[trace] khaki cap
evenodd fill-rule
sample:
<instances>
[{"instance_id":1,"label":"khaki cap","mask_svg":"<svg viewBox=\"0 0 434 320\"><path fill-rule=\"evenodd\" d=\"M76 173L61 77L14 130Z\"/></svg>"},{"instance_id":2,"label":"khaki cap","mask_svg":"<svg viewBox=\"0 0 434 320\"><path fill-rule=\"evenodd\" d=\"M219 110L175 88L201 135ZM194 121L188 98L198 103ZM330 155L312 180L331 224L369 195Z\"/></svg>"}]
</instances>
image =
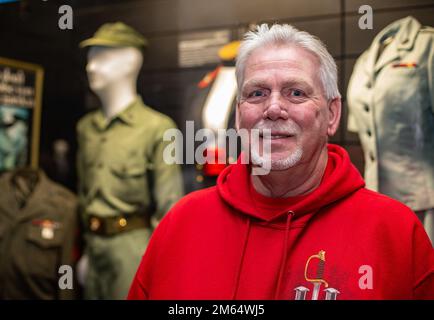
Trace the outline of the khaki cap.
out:
<instances>
[{"instance_id":1,"label":"khaki cap","mask_svg":"<svg viewBox=\"0 0 434 320\"><path fill-rule=\"evenodd\" d=\"M82 48L90 46L98 46L121 47L134 47L138 48L143 49L147 47L148 43L147 39L141 34L137 31L131 27L121 22L117 22L113 23L107 23L101 26L95 33L92 38L85 40L80 43L80 47Z\"/></svg>"}]
</instances>

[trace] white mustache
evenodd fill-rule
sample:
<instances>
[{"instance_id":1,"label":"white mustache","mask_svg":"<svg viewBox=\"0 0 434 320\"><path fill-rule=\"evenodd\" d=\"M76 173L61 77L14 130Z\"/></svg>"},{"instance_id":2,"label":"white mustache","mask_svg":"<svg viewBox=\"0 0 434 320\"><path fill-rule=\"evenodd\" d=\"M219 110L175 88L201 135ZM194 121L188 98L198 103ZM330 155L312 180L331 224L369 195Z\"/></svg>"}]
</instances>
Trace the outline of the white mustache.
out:
<instances>
[{"instance_id":1,"label":"white mustache","mask_svg":"<svg viewBox=\"0 0 434 320\"><path fill-rule=\"evenodd\" d=\"M257 123L256 123L252 129L257 129L261 131L266 130L281 132L290 135L296 135L300 133L300 127L295 123L291 121L285 122L286 123L278 122L273 122L261 120Z\"/></svg>"}]
</instances>

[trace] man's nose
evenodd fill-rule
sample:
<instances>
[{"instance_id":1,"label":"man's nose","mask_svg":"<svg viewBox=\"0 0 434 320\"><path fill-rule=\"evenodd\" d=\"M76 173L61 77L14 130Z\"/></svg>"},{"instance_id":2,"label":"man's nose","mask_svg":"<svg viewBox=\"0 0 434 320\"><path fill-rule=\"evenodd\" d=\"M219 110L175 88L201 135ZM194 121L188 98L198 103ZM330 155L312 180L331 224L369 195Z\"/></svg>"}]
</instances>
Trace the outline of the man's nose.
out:
<instances>
[{"instance_id":1,"label":"man's nose","mask_svg":"<svg viewBox=\"0 0 434 320\"><path fill-rule=\"evenodd\" d=\"M287 119L288 117L288 113L282 100L280 93L275 93L270 96L270 97L267 108L264 111L264 119L269 119L274 121L279 119L279 118L283 119Z\"/></svg>"}]
</instances>

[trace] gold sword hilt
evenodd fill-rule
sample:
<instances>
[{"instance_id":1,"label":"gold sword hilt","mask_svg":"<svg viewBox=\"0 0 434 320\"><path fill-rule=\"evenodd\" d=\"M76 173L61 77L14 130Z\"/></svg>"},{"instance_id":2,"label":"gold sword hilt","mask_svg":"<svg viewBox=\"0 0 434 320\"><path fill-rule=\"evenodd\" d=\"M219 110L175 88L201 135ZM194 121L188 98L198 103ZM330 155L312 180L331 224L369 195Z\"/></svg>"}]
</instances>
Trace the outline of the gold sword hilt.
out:
<instances>
[{"instance_id":1,"label":"gold sword hilt","mask_svg":"<svg viewBox=\"0 0 434 320\"><path fill-rule=\"evenodd\" d=\"M312 283L323 283L326 288L328 287L328 283L323 279L322 280L324 270L325 258L325 252L324 250L320 250L318 254L310 256L307 261L305 267L305 280ZM319 264L319 268L317 272L317 278L309 278L307 274L308 268L310 261L314 258L316 258L320 260Z\"/></svg>"}]
</instances>

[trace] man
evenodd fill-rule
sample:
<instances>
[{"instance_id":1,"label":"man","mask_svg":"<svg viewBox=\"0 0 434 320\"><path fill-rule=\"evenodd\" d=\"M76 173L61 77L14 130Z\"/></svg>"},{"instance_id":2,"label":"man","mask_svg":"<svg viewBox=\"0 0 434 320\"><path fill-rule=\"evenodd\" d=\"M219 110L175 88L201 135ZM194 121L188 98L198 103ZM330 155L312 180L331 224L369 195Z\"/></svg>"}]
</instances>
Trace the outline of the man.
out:
<instances>
[{"instance_id":1,"label":"man","mask_svg":"<svg viewBox=\"0 0 434 320\"><path fill-rule=\"evenodd\" d=\"M129 299L391 299L434 298L434 253L428 238L416 216L410 209L396 201L364 188L364 182L345 150L338 146L327 144L328 137L336 133L341 113L341 101L337 86L337 70L333 59L319 40L305 32L301 32L288 25L261 26L247 34L239 52L236 68L238 86L237 129L271 129L271 171L268 175L255 176L251 174L253 165L238 163L225 169L219 176L217 186L190 194L177 203L162 221L152 238L129 292ZM266 162L262 154L250 154L255 163Z\"/></svg>"}]
</instances>

